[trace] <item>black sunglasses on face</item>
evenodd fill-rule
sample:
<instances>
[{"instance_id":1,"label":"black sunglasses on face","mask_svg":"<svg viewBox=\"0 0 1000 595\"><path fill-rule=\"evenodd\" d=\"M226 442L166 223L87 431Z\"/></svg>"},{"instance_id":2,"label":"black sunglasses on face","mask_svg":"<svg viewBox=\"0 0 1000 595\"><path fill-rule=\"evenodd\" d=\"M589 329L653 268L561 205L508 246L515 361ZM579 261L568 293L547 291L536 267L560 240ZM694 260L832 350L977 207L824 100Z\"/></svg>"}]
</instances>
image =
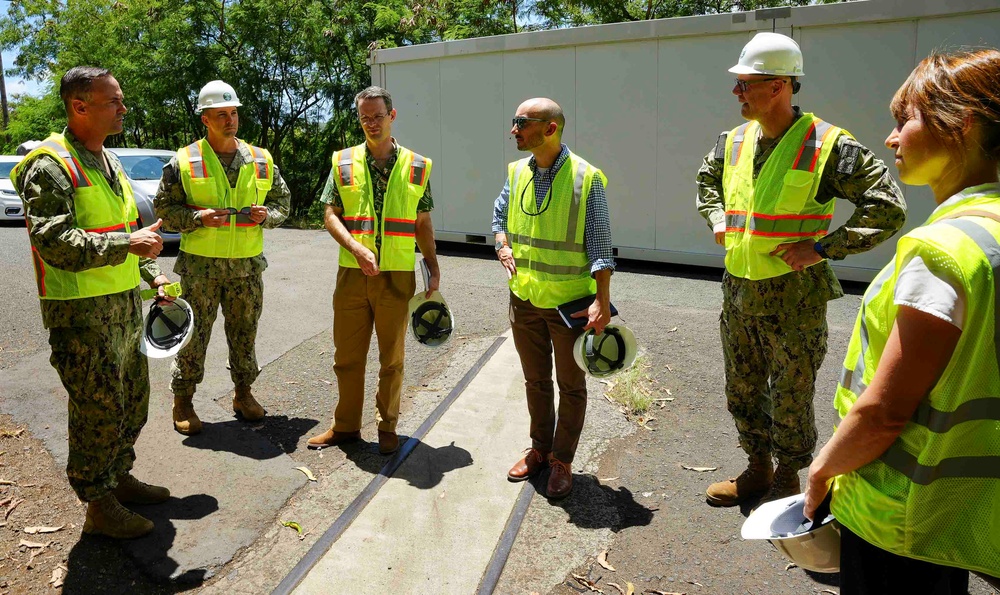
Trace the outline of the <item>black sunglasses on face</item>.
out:
<instances>
[{"instance_id":1,"label":"black sunglasses on face","mask_svg":"<svg viewBox=\"0 0 1000 595\"><path fill-rule=\"evenodd\" d=\"M751 80L747 81L747 80L736 79L735 82L736 85L742 93L746 93L750 86L758 83L772 81L776 81L788 82L783 79L779 77L773 77L769 78Z\"/></svg>"},{"instance_id":2,"label":"black sunglasses on face","mask_svg":"<svg viewBox=\"0 0 1000 595\"><path fill-rule=\"evenodd\" d=\"M520 117L514 117L512 120L512 126L519 130L525 128L528 122L549 122L550 120L536 118Z\"/></svg>"}]
</instances>

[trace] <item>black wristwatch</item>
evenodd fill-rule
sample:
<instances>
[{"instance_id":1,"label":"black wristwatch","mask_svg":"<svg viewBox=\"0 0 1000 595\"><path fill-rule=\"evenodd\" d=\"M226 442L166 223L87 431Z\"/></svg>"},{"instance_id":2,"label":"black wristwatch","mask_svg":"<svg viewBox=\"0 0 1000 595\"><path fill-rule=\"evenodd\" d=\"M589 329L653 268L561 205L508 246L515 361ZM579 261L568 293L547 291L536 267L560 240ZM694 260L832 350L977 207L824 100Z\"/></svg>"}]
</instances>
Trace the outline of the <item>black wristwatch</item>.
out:
<instances>
[{"instance_id":1,"label":"black wristwatch","mask_svg":"<svg viewBox=\"0 0 1000 595\"><path fill-rule=\"evenodd\" d=\"M495 251L498 252L503 249L503 248L508 245L503 241L501 240L497 240L495 244Z\"/></svg>"},{"instance_id":2,"label":"black wristwatch","mask_svg":"<svg viewBox=\"0 0 1000 595\"><path fill-rule=\"evenodd\" d=\"M824 259L830 259L830 258L825 251L821 243L817 241L814 245L814 249L816 253L820 255Z\"/></svg>"}]
</instances>

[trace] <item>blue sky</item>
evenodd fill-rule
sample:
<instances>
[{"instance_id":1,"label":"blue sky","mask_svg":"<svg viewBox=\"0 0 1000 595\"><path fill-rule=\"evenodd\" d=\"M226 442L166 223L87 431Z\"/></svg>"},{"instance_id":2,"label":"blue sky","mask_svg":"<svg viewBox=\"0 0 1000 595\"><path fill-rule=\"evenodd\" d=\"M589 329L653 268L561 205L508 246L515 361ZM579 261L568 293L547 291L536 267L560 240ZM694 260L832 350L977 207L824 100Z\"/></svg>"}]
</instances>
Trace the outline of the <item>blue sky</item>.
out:
<instances>
[{"instance_id":1,"label":"blue sky","mask_svg":"<svg viewBox=\"0 0 1000 595\"><path fill-rule=\"evenodd\" d=\"M18 77L5 76L6 89L8 97L17 94L29 93L35 95L41 94L41 90L39 84L33 81L26 81ZM2 52L2 58L4 69L6 70L13 66L15 60L18 55L16 51L6 50ZM5 1L0 1L0 17L5 16L10 2Z\"/></svg>"}]
</instances>

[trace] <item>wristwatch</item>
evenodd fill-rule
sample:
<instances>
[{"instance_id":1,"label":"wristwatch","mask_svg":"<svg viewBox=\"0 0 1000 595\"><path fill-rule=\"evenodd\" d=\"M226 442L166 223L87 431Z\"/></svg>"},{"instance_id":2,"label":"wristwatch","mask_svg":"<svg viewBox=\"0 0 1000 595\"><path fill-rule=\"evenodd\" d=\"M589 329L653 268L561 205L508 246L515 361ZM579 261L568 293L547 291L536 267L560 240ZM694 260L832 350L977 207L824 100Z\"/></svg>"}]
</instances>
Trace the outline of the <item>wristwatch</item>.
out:
<instances>
[{"instance_id":1,"label":"wristwatch","mask_svg":"<svg viewBox=\"0 0 1000 595\"><path fill-rule=\"evenodd\" d=\"M821 258L825 259L829 259L829 257L825 251L821 243L817 241L814 245L814 250Z\"/></svg>"},{"instance_id":2,"label":"wristwatch","mask_svg":"<svg viewBox=\"0 0 1000 595\"><path fill-rule=\"evenodd\" d=\"M495 251L498 252L503 249L503 248L508 245L503 241L501 240L497 240L495 244Z\"/></svg>"}]
</instances>

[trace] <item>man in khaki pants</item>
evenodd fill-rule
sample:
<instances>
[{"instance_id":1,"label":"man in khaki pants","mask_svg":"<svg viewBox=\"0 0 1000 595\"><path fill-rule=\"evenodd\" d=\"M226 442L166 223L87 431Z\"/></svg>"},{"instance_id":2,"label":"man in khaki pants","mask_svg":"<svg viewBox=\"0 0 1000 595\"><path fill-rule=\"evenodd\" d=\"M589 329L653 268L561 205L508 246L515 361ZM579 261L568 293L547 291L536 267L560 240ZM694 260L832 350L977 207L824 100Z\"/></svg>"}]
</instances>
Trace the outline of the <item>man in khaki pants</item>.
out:
<instances>
[{"instance_id":1,"label":"man in khaki pants","mask_svg":"<svg viewBox=\"0 0 1000 595\"><path fill-rule=\"evenodd\" d=\"M395 453L399 443L396 430L403 376L404 350L409 301L415 292L415 243L432 273L427 294L439 288L440 277L430 212L434 207L429 183L432 161L397 144L390 131L396 114L388 91L372 86L362 91L354 98L367 142L334 153L331 173L321 199L326 204L325 227L340 245L339 268L333 301L334 317L334 370L338 383L339 397L331 429L308 440L308 447L317 449L359 440L362 421L366 361L373 327L378 337L380 364L379 382L376 397L379 449L382 454Z\"/></svg>"}]
</instances>

